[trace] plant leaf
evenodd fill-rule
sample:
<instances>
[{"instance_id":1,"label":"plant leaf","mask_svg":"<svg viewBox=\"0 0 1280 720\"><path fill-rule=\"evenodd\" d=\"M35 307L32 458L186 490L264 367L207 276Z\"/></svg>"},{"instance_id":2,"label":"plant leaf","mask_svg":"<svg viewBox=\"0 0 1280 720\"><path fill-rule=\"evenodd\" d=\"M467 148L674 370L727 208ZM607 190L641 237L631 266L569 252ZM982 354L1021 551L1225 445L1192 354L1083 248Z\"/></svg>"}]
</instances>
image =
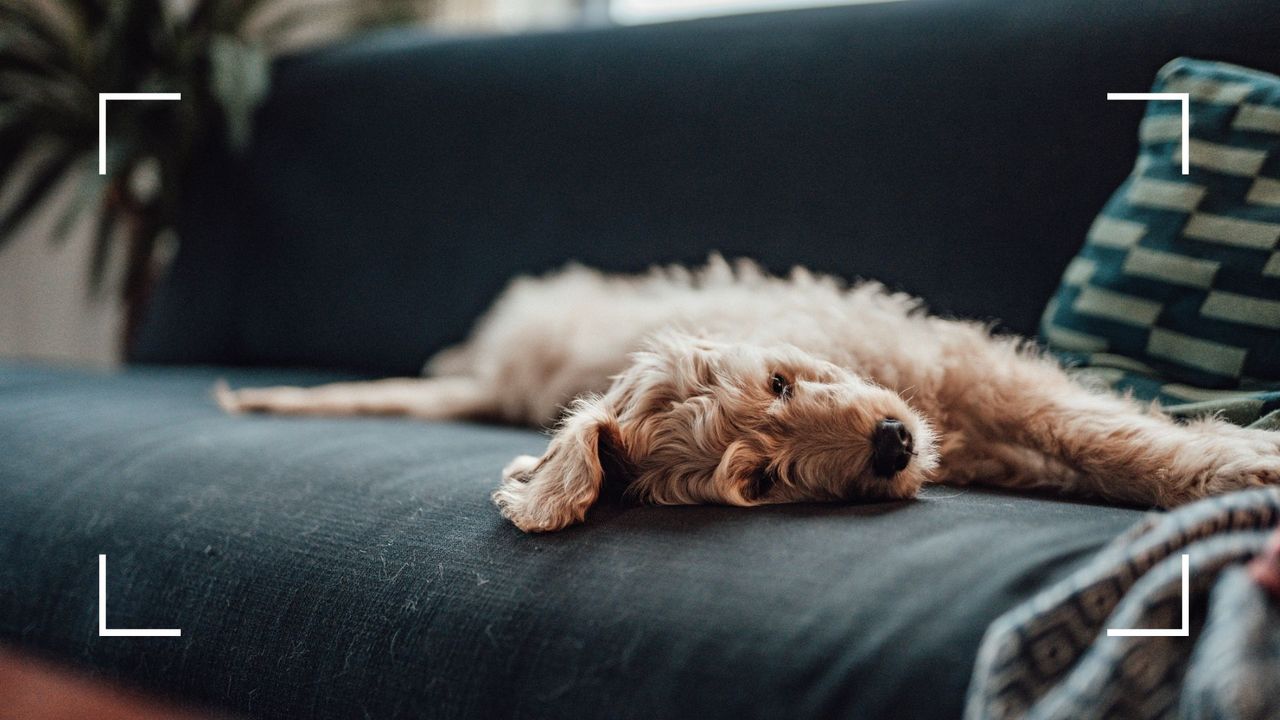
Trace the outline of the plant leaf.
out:
<instances>
[{"instance_id":1,"label":"plant leaf","mask_svg":"<svg viewBox=\"0 0 1280 720\"><path fill-rule=\"evenodd\" d=\"M355 25L357 10L353 3L342 0L282 0L277 2L265 3L259 11L245 18L242 26L236 31L251 37L276 51L282 46L287 48L297 43L297 35L304 34L321 38L327 38Z\"/></svg>"},{"instance_id":2,"label":"plant leaf","mask_svg":"<svg viewBox=\"0 0 1280 720\"><path fill-rule=\"evenodd\" d=\"M99 175L94 167L90 172L81 172L81 179L75 187L72 199L68 203L55 225L52 238L56 242L65 241L78 220L87 212L94 208L101 208L103 204L103 196L107 183L107 176Z\"/></svg>"},{"instance_id":3,"label":"plant leaf","mask_svg":"<svg viewBox=\"0 0 1280 720\"><path fill-rule=\"evenodd\" d=\"M270 69L267 57L260 47L250 44L228 35L220 34L212 38L209 50L212 94L222 109L225 119L229 144L233 151L243 152L249 145L254 113L265 99L270 86Z\"/></svg>"},{"instance_id":4,"label":"plant leaf","mask_svg":"<svg viewBox=\"0 0 1280 720\"><path fill-rule=\"evenodd\" d=\"M12 181L13 168L17 166L27 150L28 146L25 142L9 141L0 143L0 184L7 185Z\"/></svg>"},{"instance_id":5,"label":"plant leaf","mask_svg":"<svg viewBox=\"0 0 1280 720\"><path fill-rule=\"evenodd\" d=\"M17 228L46 200L49 193L77 158L77 153L69 147L65 147L53 154L32 172L30 180L13 203L0 214L0 246L6 244L14 235Z\"/></svg>"},{"instance_id":6,"label":"plant leaf","mask_svg":"<svg viewBox=\"0 0 1280 720\"><path fill-rule=\"evenodd\" d=\"M11 2L0 2L0 25L4 26L8 32L59 51L65 51L67 47L66 39L60 31L34 8Z\"/></svg>"},{"instance_id":7,"label":"plant leaf","mask_svg":"<svg viewBox=\"0 0 1280 720\"><path fill-rule=\"evenodd\" d=\"M115 207L105 206L96 223L89 270L90 290L96 292L100 291L105 280L113 242L117 228L119 213Z\"/></svg>"}]
</instances>

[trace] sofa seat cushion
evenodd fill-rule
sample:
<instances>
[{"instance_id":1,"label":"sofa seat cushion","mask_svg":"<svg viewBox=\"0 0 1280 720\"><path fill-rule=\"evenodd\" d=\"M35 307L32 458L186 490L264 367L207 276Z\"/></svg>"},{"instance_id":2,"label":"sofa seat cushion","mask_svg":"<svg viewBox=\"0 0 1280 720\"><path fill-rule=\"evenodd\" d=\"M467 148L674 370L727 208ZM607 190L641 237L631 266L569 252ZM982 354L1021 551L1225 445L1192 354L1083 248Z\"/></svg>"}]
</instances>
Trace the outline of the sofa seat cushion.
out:
<instances>
[{"instance_id":1,"label":"sofa seat cushion","mask_svg":"<svg viewBox=\"0 0 1280 720\"><path fill-rule=\"evenodd\" d=\"M969 489L931 488L917 501L883 504L725 508L600 508L582 526L550 535L524 535L500 517L488 499L503 464L516 454L540 452L545 436L526 429L388 419L312 419L224 416L208 398L218 376L236 385L321 381L325 375L279 371L135 368L113 375L0 364L0 641L162 694L260 717L870 717L959 717L978 642L991 620L1050 581L1060 578L1141 516L1137 511ZM107 554L107 624L119 628L181 628L180 638L98 637L97 555Z\"/></svg>"}]
</instances>

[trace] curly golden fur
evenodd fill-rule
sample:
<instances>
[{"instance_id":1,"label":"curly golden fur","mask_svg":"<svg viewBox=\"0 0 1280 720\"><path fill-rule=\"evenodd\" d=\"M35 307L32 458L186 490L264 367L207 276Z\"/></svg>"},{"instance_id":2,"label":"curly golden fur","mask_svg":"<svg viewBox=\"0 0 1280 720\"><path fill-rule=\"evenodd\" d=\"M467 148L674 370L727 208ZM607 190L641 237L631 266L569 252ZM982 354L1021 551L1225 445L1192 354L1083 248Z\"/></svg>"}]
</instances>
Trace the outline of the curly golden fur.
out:
<instances>
[{"instance_id":1,"label":"curly golden fur","mask_svg":"<svg viewBox=\"0 0 1280 720\"><path fill-rule=\"evenodd\" d=\"M1280 481L1280 434L1237 428L1214 418L1183 425L1130 399L1080 385L1024 340L993 335L986 325L928 315L919 300L870 281L852 285L798 268L785 278L768 275L751 261L726 262L715 255L703 268L664 267L636 276L615 276L575 265L541 278L521 277L512 282L464 344L442 351L427 364L427 377L337 384L313 388L218 389L218 400L226 410L317 415L397 414L432 420L467 418L556 427L544 455L517 457L506 468L493 498L503 515L524 531L554 531L583 520L608 476L624 483L629 497L654 504L716 503L743 506L784 502L910 498L928 481L1050 488L1066 493L1147 505L1172 506L1220 492Z\"/></svg>"}]
</instances>

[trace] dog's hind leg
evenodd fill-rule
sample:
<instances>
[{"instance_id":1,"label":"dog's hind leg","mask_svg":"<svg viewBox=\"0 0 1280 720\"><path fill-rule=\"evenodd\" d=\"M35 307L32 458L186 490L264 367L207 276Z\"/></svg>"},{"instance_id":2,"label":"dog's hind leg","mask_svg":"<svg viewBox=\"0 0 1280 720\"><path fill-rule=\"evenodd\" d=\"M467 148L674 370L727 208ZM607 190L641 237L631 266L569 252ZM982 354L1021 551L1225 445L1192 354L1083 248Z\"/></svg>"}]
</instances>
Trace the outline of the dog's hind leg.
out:
<instances>
[{"instance_id":1,"label":"dog's hind leg","mask_svg":"<svg viewBox=\"0 0 1280 720\"><path fill-rule=\"evenodd\" d=\"M215 387L214 394L219 405L227 412L258 412L278 414L324 416L377 415L406 416L429 420L462 419L484 419L497 414L497 403L481 382L466 377L447 377L443 378L395 378L363 382L344 382L311 387L272 387L232 390L222 383Z\"/></svg>"}]
</instances>

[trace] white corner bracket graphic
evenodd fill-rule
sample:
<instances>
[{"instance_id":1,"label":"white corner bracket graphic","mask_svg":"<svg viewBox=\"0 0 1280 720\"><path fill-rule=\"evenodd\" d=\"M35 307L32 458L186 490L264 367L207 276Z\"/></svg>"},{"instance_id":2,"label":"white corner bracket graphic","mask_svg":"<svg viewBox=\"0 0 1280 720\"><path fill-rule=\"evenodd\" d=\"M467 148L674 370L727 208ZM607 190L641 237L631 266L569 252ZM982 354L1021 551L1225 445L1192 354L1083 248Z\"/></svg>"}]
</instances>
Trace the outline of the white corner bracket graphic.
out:
<instances>
[{"instance_id":1,"label":"white corner bracket graphic","mask_svg":"<svg viewBox=\"0 0 1280 720\"><path fill-rule=\"evenodd\" d=\"M108 628L106 622L106 554L98 554L98 588L99 592L98 613L98 628L100 637L181 637L181 629L116 629Z\"/></svg>"},{"instance_id":2,"label":"white corner bracket graphic","mask_svg":"<svg viewBox=\"0 0 1280 720\"><path fill-rule=\"evenodd\" d=\"M106 105L108 100L181 100L181 93L99 93L98 101L99 162L98 175L106 175Z\"/></svg>"},{"instance_id":3,"label":"white corner bracket graphic","mask_svg":"<svg viewBox=\"0 0 1280 720\"><path fill-rule=\"evenodd\" d=\"M1107 629L1107 636L1133 637L1189 637L1189 554L1181 554L1181 627L1176 629Z\"/></svg>"},{"instance_id":4,"label":"white corner bracket graphic","mask_svg":"<svg viewBox=\"0 0 1280 720\"><path fill-rule=\"evenodd\" d=\"M1182 165L1181 174L1189 175L1189 93L1107 93L1107 100L1165 100L1169 101L1176 100L1181 102L1181 145Z\"/></svg>"}]
</instances>

